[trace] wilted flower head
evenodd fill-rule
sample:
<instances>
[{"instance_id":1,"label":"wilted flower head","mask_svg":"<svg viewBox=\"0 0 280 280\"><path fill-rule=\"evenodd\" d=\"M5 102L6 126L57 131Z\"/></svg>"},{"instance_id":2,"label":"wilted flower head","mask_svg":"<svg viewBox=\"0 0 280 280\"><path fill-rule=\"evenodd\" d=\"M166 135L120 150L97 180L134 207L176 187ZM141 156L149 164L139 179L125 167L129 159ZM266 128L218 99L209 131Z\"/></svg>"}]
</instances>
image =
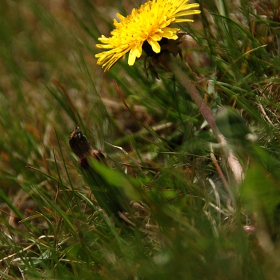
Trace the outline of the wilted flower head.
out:
<instances>
[{"instance_id":1,"label":"wilted flower head","mask_svg":"<svg viewBox=\"0 0 280 280\"><path fill-rule=\"evenodd\" d=\"M160 42L163 38L175 40L178 39L179 28L173 28L169 26L173 23L186 22L193 22L193 20L184 18L183 17L195 14L199 14L200 10L194 9L199 7L199 3L188 4L188 0L151 0L140 6L140 8L132 10L131 14L125 17L117 13L117 15L120 20L119 22L114 18L114 22L115 29L111 33L111 37L106 38L103 34L98 40L103 44L97 44L96 47L104 49L109 49L96 55L98 59L97 64L100 65L107 71L121 58L127 53L129 52L128 63L131 67L135 62L135 60L141 56L144 43L149 44L153 52L157 54L161 52L161 47Z\"/></svg>"}]
</instances>

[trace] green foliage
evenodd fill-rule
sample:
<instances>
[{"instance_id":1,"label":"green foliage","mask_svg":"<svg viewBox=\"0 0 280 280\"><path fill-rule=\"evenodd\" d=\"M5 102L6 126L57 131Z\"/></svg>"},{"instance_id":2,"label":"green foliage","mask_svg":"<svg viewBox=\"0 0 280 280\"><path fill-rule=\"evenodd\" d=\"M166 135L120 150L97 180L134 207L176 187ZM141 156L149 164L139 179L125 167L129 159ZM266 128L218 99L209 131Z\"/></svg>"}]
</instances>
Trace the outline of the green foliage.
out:
<instances>
[{"instance_id":1,"label":"green foliage","mask_svg":"<svg viewBox=\"0 0 280 280\"><path fill-rule=\"evenodd\" d=\"M244 180L239 187L235 182L223 151L189 95L171 74L159 70L160 80L146 76L141 58L133 67L127 66L127 58L120 61L105 75L93 56L98 51L95 45L100 34L109 34L112 27L111 17L118 11L125 15L142 1L80 1L70 0L46 1L24 0L20 2L5 0L0 2L0 10L5 11L0 20L0 105L0 128L2 132L0 142L0 224L0 274L3 279L31 278L54 279L278 279L280 263L279 252L279 210L280 200L279 177L280 158L279 109L280 68L279 57L280 26L279 3L275 1L200 1L202 12L192 24L184 24L180 27L191 35L182 45L185 61L178 61L186 75L190 77L213 111L226 108L226 114L218 115L217 124L244 166ZM94 174L87 178L68 144L69 135L76 125L80 126L91 144L106 153L110 167L94 162L90 162ZM100 204L96 192L101 184L136 201L126 222L116 222ZM247 133L257 136L252 140Z\"/></svg>"}]
</instances>

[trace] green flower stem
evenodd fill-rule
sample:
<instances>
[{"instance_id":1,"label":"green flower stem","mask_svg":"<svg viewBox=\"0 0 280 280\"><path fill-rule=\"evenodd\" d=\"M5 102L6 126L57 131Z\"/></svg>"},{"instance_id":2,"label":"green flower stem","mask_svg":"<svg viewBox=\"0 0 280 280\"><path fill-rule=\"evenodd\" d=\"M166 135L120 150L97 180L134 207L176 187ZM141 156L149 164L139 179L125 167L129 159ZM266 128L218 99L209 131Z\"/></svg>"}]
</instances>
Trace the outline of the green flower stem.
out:
<instances>
[{"instance_id":1,"label":"green flower stem","mask_svg":"<svg viewBox=\"0 0 280 280\"><path fill-rule=\"evenodd\" d=\"M209 125L217 139L219 143L221 143L225 153L227 156L228 163L231 169L237 183L240 184L243 179L243 169L240 163L229 146L225 138L219 131L217 127L215 122L215 118L211 110L199 93L194 85L183 72L178 65L175 57L169 54L167 59L168 65L170 69L183 86L191 96L194 101L198 107L200 112Z\"/></svg>"}]
</instances>

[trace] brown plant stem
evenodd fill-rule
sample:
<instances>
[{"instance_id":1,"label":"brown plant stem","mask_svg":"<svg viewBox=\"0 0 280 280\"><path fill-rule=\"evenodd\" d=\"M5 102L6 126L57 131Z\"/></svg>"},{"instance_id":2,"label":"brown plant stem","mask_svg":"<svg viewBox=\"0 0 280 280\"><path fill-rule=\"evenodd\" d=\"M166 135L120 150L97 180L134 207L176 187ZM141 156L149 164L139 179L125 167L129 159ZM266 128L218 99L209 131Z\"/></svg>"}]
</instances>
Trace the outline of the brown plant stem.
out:
<instances>
[{"instance_id":1,"label":"brown plant stem","mask_svg":"<svg viewBox=\"0 0 280 280\"><path fill-rule=\"evenodd\" d=\"M170 69L173 73L190 95L198 107L200 112L209 125L217 139L219 143L221 143L227 158L228 163L231 169L235 179L238 184L242 183L243 177L243 169L239 161L234 154L232 150L229 146L225 138L219 131L217 127L215 122L215 118L211 110L199 93L194 85L183 72L178 65L175 57L171 55L167 56L168 65Z\"/></svg>"}]
</instances>

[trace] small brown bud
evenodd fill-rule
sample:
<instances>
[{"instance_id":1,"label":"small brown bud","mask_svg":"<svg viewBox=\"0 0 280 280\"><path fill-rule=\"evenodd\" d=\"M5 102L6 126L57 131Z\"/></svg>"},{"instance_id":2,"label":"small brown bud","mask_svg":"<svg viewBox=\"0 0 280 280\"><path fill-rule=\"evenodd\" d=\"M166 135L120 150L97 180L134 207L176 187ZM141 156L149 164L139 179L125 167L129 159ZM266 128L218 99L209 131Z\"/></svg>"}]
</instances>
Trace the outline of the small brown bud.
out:
<instances>
[{"instance_id":1,"label":"small brown bud","mask_svg":"<svg viewBox=\"0 0 280 280\"><path fill-rule=\"evenodd\" d=\"M89 155L91 151L91 148L89 143L86 137L81 131L79 126L77 126L73 131L70 136L69 139L69 143L72 150L79 158L83 158Z\"/></svg>"}]
</instances>

